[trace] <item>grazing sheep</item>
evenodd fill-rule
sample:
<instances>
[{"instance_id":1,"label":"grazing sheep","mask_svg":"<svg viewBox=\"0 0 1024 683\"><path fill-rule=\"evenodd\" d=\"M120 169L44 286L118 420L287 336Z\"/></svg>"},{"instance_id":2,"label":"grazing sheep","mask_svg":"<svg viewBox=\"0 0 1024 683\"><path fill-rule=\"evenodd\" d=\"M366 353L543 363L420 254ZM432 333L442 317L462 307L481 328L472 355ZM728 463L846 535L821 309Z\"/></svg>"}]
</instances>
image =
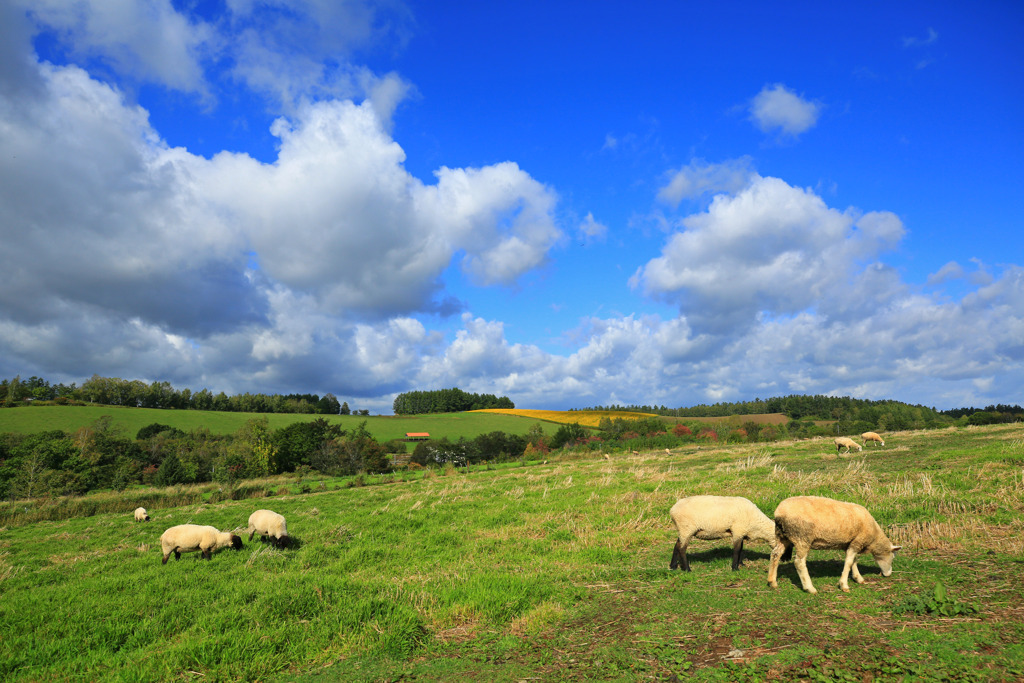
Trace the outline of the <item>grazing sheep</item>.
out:
<instances>
[{"instance_id":1,"label":"grazing sheep","mask_svg":"<svg viewBox=\"0 0 1024 683\"><path fill-rule=\"evenodd\" d=\"M150 521L150 517L144 507L137 507L134 512L134 519L137 521Z\"/></svg>"},{"instance_id":2,"label":"grazing sheep","mask_svg":"<svg viewBox=\"0 0 1024 683\"><path fill-rule=\"evenodd\" d=\"M866 442L876 442L883 446L885 445L885 443L881 436L875 432L870 431L861 434L862 439Z\"/></svg>"},{"instance_id":3,"label":"grazing sheep","mask_svg":"<svg viewBox=\"0 0 1024 683\"><path fill-rule=\"evenodd\" d=\"M733 539L732 569L736 571L742 563L743 541L766 541L774 549L777 543L774 523L753 503L746 498L702 495L679 499L669 511L678 532L678 536L670 564L670 570L681 565L682 571L691 571L686 552L688 544L694 537L704 540L714 540L729 537Z\"/></svg>"},{"instance_id":4,"label":"grazing sheep","mask_svg":"<svg viewBox=\"0 0 1024 683\"><path fill-rule=\"evenodd\" d=\"M834 441L837 447L837 453L840 452L843 447L846 447L848 453L854 447L859 451L862 451L862 446L851 439L847 437L837 437Z\"/></svg>"},{"instance_id":5,"label":"grazing sheep","mask_svg":"<svg viewBox=\"0 0 1024 683\"><path fill-rule=\"evenodd\" d=\"M236 550L243 549L242 539L230 532L222 532L212 526L202 526L190 524L185 524L169 528L161 535L160 539L163 555L162 564L166 564L172 551L176 560L180 559L180 552L188 552L201 551L203 559L210 560L213 552L222 548L231 547Z\"/></svg>"},{"instance_id":6,"label":"grazing sheep","mask_svg":"<svg viewBox=\"0 0 1024 683\"><path fill-rule=\"evenodd\" d=\"M794 563L804 589L813 594L817 593L808 575L806 559L810 549L841 549L846 551L846 558L839 585L844 592L849 592L848 577L851 572L856 583L865 583L856 565L857 555L870 552L886 577L891 574L894 555L901 547L893 545L866 508L860 505L816 496L800 496L784 499L774 512L775 532L778 542L773 550L769 566L768 581L770 587L777 588L777 573L780 556L791 548L795 550Z\"/></svg>"},{"instance_id":7,"label":"grazing sheep","mask_svg":"<svg viewBox=\"0 0 1024 683\"><path fill-rule=\"evenodd\" d=\"M249 541L251 542L256 532L260 533L261 537L269 537L272 543L277 547L283 547L288 541L286 521L283 516L275 512L263 509L255 512L250 515L248 522Z\"/></svg>"}]
</instances>

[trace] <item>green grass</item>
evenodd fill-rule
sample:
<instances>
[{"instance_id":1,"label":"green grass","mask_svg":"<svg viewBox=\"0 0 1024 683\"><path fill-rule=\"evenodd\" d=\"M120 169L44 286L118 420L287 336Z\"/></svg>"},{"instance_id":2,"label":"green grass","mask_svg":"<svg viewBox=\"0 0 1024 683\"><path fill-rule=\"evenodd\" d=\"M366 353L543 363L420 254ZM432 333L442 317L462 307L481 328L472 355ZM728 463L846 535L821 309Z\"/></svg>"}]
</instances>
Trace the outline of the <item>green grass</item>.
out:
<instances>
[{"instance_id":1,"label":"green grass","mask_svg":"<svg viewBox=\"0 0 1024 683\"><path fill-rule=\"evenodd\" d=\"M133 438L142 427L155 423L165 424L187 432L199 428L208 428L212 434L233 434L250 419L266 417L272 430L300 421L312 421L320 416L351 431L365 420L369 433L379 441L403 438L407 432L428 432L435 438L447 437L453 441L463 436L469 439L494 431L525 435L532 425L540 424L545 431L553 433L558 425L520 417L474 412L410 416L328 416L285 414L263 414L183 410L167 410L90 405L86 406L28 406L0 409L0 432L31 433L53 430L71 432L89 425L102 416L109 415L114 425L123 429L126 435Z\"/></svg>"},{"instance_id":2,"label":"green grass","mask_svg":"<svg viewBox=\"0 0 1024 683\"><path fill-rule=\"evenodd\" d=\"M888 434L885 448L836 458L830 439L699 449L547 462L376 479L373 485L305 494L150 509L152 523L134 523L128 513L32 523L0 530L0 680L50 680L487 681L798 680L1003 681L1024 678L1024 472L1024 425ZM802 593L792 563L781 566L778 591L766 587L767 545L751 545L745 568L731 572L729 543L695 541L690 548L691 574L667 570L675 535L667 511L678 497L706 493L747 496L769 514L788 495L817 493L865 504L902 550L890 577L882 578L870 556L859 563L867 583L839 591L842 552L813 550L807 565L820 595ZM188 521L228 528L243 526L250 512L262 506L285 514L297 546L281 551L256 542L239 551L223 550L206 563L191 554L161 566L158 538L164 528ZM952 617L901 610L914 596L931 596L940 581L950 600L979 606L979 612Z\"/></svg>"}]
</instances>

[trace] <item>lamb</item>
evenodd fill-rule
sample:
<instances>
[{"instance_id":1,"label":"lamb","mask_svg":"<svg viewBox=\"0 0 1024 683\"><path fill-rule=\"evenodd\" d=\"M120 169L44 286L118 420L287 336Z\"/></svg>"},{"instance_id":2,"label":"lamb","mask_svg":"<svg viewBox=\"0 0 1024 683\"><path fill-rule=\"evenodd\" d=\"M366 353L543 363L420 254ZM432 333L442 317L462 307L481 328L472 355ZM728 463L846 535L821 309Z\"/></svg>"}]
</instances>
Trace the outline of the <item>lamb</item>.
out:
<instances>
[{"instance_id":1,"label":"lamb","mask_svg":"<svg viewBox=\"0 0 1024 683\"><path fill-rule=\"evenodd\" d=\"M804 590L812 594L817 594L808 574L806 560L810 549L842 549L846 551L846 558L839 585L844 592L849 592L848 577L851 571L856 582L863 584L865 580L858 571L856 559L859 554L871 553L886 578L891 574L894 555L901 547L892 544L868 510L861 505L815 496L800 496L784 499L774 512L775 534L778 542L773 551L769 565L768 582L770 587L777 588L777 570L782 554L791 548L795 550L794 562Z\"/></svg>"},{"instance_id":2,"label":"lamb","mask_svg":"<svg viewBox=\"0 0 1024 683\"><path fill-rule=\"evenodd\" d=\"M144 507L137 507L134 512L134 519L137 521L150 521L150 517Z\"/></svg>"},{"instance_id":3,"label":"lamb","mask_svg":"<svg viewBox=\"0 0 1024 683\"><path fill-rule=\"evenodd\" d=\"M883 446L885 445L885 443L881 436L875 432L870 431L861 434L861 438L865 440L865 442L871 441L872 442L876 442Z\"/></svg>"},{"instance_id":4,"label":"lamb","mask_svg":"<svg viewBox=\"0 0 1024 683\"><path fill-rule=\"evenodd\" d=\"M858 451L862 451L862 446L858 444L850 438L844 436L842 437L837 437L834 441L837 447L837 453L840 452L843 447L846 447L848 453L852 448L856 448Z\"/></svg>"},{"instance_id":5,"label":"lamb","mask_svg":"<svg viewBox=\"0 0 1024 683\"><path fill-rule=\"evenodd\" d=\"M231 547L236 550L243 549L242 539L228 531L221 532L216 527L185 524L169 528L161 535L160 539L163 555L162 564L166 564L172 551L176 560L180 559L180 552L188 552L201 551L203 559L210 560L213 552L222 548Z\"/></svg>"},{"instance_id":6,"label":"lamb","mask_svg":"<svg viewBox=\"0 0 1024 683\"><path fill-rule=\"evenodd\" d=\"M777 543L774 523L756 505L746 498L702 495L679 499L671 508L670 514L679 533L670 564L670 570L681 565L682 571L691 571L686 552L688 544L694 537L704 540L714 540L729 537L733 539L732 570L737 570L742 564L743 541L766 541L774 549Z\"/></svg>"},{"instance_id":7,"label":"lamb","mask_svg":"<svg viewBox=\"0 0 1024 683\"><path fill-rule=\"evenodd\" d=\"M285 517L275 512L263 509L256 511L250 515L248 522L249 541L252 541L254 535L258 532L264 538L269 537L274 546L283 547L288 541L288 535Z\"/></svg>"}]
</instances>

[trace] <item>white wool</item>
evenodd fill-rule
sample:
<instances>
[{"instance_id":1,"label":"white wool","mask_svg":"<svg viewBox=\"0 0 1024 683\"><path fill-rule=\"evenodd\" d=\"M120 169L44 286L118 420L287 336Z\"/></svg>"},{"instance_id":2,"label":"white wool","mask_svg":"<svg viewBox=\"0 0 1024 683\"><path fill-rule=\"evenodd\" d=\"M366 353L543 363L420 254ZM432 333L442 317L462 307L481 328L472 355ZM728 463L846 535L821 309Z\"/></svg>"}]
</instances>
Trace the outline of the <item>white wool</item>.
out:
<instances>
[{"instance_id":1,"label":"white wool","mask_svg":"<svg viewBox=\"0 0 1024 683\"><path fill-rule=\"evenodd\" d=\"M869 431L861 434L862 439L866 441L876 442L883 446L885 445L885 443L881 436L878 433Z\"/></svg>"},{"instance_id":2,"label":"white wool","mask_svg":"<svg viewBox=\"0 0 1024 683\"><path fill-rule=\"evenodd\" d=\"M216 527L185 524L169 528L160 537L164 565L173 551L176 559L180 559L180 553L200 551L204 559L209 559L214 551L225 547L242 548L241 538L230 532L221 532Z\"/></svg>"},{"instance_id":3,"label":"white wool","mask_svg":"<svg viewBox=\"0 0 1024 683\"><path fill-rule=\"evenodd\" d=\"M286 520L283 516L270 510L261 509L256 511L250 515L247 529L250 542L257 532L264 537L268 537L277 544L283 544L288 536Z\"/></svg>"},{"instance_id":4,"label":"white wool","mask_svg":"<svg viewBox=\"0 0 1024 683\"><path fill-rule=\"evenodd\" d=\"M686 552L689 542L694 538L709 540L732 538L734 551L732 569L737 569L742 562L742 549L744 541L763 541L774 547L776 543L774 523L756 505L746 498L702 495L679 499L669 511L678 532L678 537L670 567L674 568L681 564L684 570L690 570Z\"/></svg>"},{"instance_id":5,"label":"white wool","mask_svg":"<svg viewBox=\"0 0 1024 683\"><path fill-rule=\"evenodd\" d=\"M837 452L846 447L848 453L852 448L856 448L858 451L862 451L862 446L857 443L848 437L842 436L836 438L834 441L837 447Z\"/></svg>"},{"instance_id":6,"label":"white wool","mask_svg":"<svg viewBox=\"0 0 1024 683\"><path fill-rule=\"evenodd\" d=\"M839 584L842 591L849 592L848 576L852 572L855 582L865 583L855 563L858 554L871 553L885 577L891 574L894 554L901 546L894 546L866 508L860 505L816 496L801 496L784 499L775 510L775 533L779 542L773 551L769 566L768 584L777 589L777 569L783 552L792 547L794 551L794 563L803 588L812 594L817 593L807 572L806 559L810 549L837 549L846 551L846 558Z\"/></svg>"}]
</instances>

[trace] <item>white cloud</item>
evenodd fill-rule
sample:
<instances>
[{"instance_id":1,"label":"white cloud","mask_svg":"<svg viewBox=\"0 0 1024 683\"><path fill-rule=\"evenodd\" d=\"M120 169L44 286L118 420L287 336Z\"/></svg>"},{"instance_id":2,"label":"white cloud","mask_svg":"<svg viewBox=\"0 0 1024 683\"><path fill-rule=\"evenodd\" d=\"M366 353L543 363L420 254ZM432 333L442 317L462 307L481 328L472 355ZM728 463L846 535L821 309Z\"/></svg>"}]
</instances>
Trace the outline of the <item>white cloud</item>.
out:
<instances>
[{"instance_id":1,"label":"white cloud","mask_svg":"<svg viewBox=\"0 0 1024 683\"><path fill-rule=\"evenodd\" d=\"M98 57L122 73L144 81L158 82L172 88L188 92L201 92L206 90L203 60L220 47L221 41L212 26L204 22L191 20L176 11L169 0L81 0L74 2L63 0L15 0L38 23L57 32L79 57Z\"/></svg>"},{"instance_id":2,"label":"white cloud","mask_svg":"<svg viewBox=\"0 0 1024 683\"><path fill-rule=\"evenodd\" d=\"M929 275L926 282L929 285L938 285L952 280L961 279L964 275L964 269L955 261L950 261L937 271Z\"/></svg>"},{"instance_id":3,"label":"white cloud","mask_svg":"<svg viewBox=\"0 0 1024 683\"><path fill-rule=\"evenodd\" d=\"M579 226L579 233L582 239L587 242L604 240L608 232L608 227L594 218L592 212L589 212Z\"/></svg>"},{"instance_id":4,"label":"white cloud","mask_svg":"<svg viewBox=\"0 0 1024 683\"><path fill-rule=\"evenodd\" d=\"M787 136L796 137L816 125L821 109L821 105L804 99L780 83L763 88L752 100L750 106L751 118L763 132L777 131Z\"/></svg>"},{"instance_id":5,"label":"white cloud","mask_svg":"<svg viewBox=\"0 0 1024 683\"><path fill-rule=\"evenodd\" d=\"M938 33L931 27L929 27L926 36L922 38L918 37L903 37L902 40L904 48L915 47L921 47L933 44L938 41Z\"/></svg>"},{"instance_id":6,"label":"white cloud","mask_svg":"<svg viewBox=\"0 0 1024 683\"><path fill-rule=\"evenodd\" d=\"M27 85L37 97L18 97L0 88L0 148L0 268L8 283L0 292L0 348L5 348L3 370L42 367L41 374L134 373L196 385L214 379L225 390L252 390L263 381L305 390L333 381L358 392L379 391L402 379L383 380L384 370L422 362L396 350L383 358L370 348L376 334L398 343L410 329L409 314L450 313L463 306L446 291L441 276L457 256L464 271L480 285L506 285L543 263L562 234L554 220L557 195L512 162L471 169L441 168L433 185L424 184L403 169L405 157L370 102L328 101L303 106L292 119L281 119L273 126L282 143L275 163L261 163L244 154L221 153L209 160L166 145L151 127L146 112L77 67L36 66ZM407 334L408 344L437 345L436 333ZM333 374L323 369L354 356L355 366Z\"/></svg>"},{"instance_id":7,"label":"white cloud","mask_svg":"<svg viewBox=\"0 0 1024 683\"><path fill-rule=\"evenodd\" d=\"M904 234L900 220L890 213L871 213L860 215L851 209L843 212L828 207L812 190L795 188L778 179L756 176L749 186L734 196L722 194L715 197L707 211L687 217L682 222L682 230L671 235L661 255L639 269L631 283L650 295L676 304L696 331L720 334L754 325L760 312L776 315L789 315L824 302L839 303L834 294L843 290L864 262L895 246ZM843 309L835 308L830 314L843 315Z\"/></svg>"},{"instance_id":8,"label":"white cloud","mask_svg":"<svg viewBox=\"0 0 1024 683\"><path fill-rule=\"evenodd\" d=\"M669 173L668 181L658 192L658 199L675 207L684 199L694 199L705 195L723 192L732 194L737 192L749 183L754 175L752 168L752 161L748 156L716 164L711 164L701 159L694 159L688 165Z\"/></svg>"}]
</instances>

